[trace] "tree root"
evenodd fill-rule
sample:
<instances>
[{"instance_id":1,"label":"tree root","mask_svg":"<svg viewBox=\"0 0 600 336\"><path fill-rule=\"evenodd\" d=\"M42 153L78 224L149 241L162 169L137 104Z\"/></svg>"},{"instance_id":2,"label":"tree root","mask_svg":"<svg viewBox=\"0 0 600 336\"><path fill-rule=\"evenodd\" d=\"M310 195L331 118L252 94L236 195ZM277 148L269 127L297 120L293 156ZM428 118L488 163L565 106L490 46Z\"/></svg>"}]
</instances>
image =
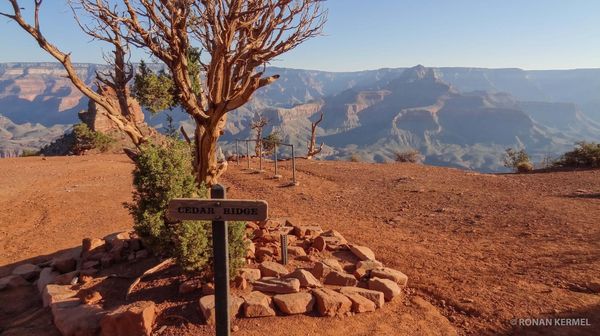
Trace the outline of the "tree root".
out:
<instances>
[{"instance_id":1,"label":"tree root","mask_svg":"<svg viewBox=\"0 0 600 336\"><path fill-rule=\"evenodd\" d=\"M161 262L157 265L147 270L143 273L137 278L134 281L129 287L126 294L125 299L127 301L128 297L145 276L155 273L172 265L176 262L174 258L170 258Z\"/></svg>"}]
</instances>

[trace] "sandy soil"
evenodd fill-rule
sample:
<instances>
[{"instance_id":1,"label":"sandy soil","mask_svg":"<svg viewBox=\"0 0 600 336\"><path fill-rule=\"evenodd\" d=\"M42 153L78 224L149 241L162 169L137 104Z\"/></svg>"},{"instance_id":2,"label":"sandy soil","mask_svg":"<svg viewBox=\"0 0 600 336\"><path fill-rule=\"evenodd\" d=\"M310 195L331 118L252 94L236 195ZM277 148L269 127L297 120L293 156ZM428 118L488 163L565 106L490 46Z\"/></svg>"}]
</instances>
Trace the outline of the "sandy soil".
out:
<instances>
[{"instance_id":1,"label":"sandy soil","mask_svg":"<svg viewBox=\"0 0 600 336\"><path fill-rule=\"evenodd\" d=\"M239 321L240 335L262 335L267 328L272 335L352 335L451 334L454 327L461 334L516 334L595 335L600 322L600 296L591 290L600 278L600 171L570 172L521 175L485 175L451 169L405 164L371 164L340 162L312 162L298 160L298 187L283 187L290 176L289 161L280 165L284 180L271 180L272 170L258 175L233 164L223 180L230 198L266 199L269 203L271 216L289 218L293 221L339 230L351 241L370 246L383 263L407 273L411 289L404 300L398 300L379 312L343 319L325 319L303 316ZM121 204L130 198L132 166L124 156L109 155L74 158L25 158L0 160L0 274L8 272L15 263L75 246L86 236L99 237L131 226L131 220ZM523 328L512 325L514 320L541 317L585 318L591 327L557 327ZM169 334L210 334L207 328L185 323L177 329L169 328Z\"/></svg>"}]
</instances>

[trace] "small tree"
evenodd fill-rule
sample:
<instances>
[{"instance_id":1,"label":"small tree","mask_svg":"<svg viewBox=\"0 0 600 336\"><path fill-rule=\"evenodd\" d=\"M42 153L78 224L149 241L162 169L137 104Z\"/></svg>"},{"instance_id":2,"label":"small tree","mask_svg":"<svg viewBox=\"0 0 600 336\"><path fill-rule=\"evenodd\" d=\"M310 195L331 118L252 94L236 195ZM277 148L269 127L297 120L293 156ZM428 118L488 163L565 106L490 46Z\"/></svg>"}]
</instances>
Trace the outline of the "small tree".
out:
<instances>
[{"instance_id":1,"label":"small tree","mask_svg":"<svg viewBox=\"0 0 600 336\"><path fill-rule=\"evenodd\" d=\"M282 140L282 138L279 131L274 131L264 138L262 142L263 144L263 154L267 155L272 154L275 148L276 144L280 143Z\"/></svg>"},{"instance_id":2,"label":"small tree","mask_svg":"<svg viewBox=\"0 0 600 336\"><path fill-rule=\"evenodd\" d=\"M250 126L250 128L256 132L255 137L255 152L256 156L260 156L261 154L261 148L263 144L262 140L263 140L262 136L264 127L268 124L268 119L265 117L261 115L257 115L257 116L258 117L251 121Z\"/></svg>"},{"instance_id":3,"label":"small tree","mask_svg":"<svg viewBox=\"0 0 600 336\"><path fill-rule=\"evenodd\" d=\"M319 119L314 122L311 123L311 138L308 143L307 148L308 146L307 155L307 159L311 159L322 151L324 144L322 143L317 149L316 144L316 131L318 124L322 122L324 114L322 113L321 112Z\"/></svg>"},{"instance_id":4,"label":"small tree","mask_svg":"<svg viewBox=\"0 0 600 336\"><path fill-rule=\"evenodd\" d=\"M530 158L525 149L516 150L512 148L508 148L505 152L504 162L504 166L513 170L520 173L528 172L533 170L533 165L531 162Z\"/></svg>"}]
</instances>

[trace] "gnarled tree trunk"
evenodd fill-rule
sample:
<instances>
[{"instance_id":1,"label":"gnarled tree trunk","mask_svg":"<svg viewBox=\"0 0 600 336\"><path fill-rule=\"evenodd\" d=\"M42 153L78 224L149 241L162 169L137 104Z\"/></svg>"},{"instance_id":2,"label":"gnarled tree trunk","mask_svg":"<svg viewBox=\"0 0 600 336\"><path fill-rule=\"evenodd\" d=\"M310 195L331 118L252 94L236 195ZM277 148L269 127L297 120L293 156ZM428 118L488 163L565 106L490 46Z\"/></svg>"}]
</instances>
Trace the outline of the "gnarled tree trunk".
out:
<instances>
[{"instance_id":1,"label":"gnarled tree trunk","mask_svg":"<svg viewBox=\"0 0 600 336\"><path fill-rule=\"evenodd\" d=\"M218 122L209 124L205 127L200 123L196 124L195 136L194 161L196 181L199 185L211 186L217 183L221 175L226 171L227 165L227 161L218 162L217 155L218 138L222 135L226 120L226 116L223 116Z\"/></svg>"}]
</instances>

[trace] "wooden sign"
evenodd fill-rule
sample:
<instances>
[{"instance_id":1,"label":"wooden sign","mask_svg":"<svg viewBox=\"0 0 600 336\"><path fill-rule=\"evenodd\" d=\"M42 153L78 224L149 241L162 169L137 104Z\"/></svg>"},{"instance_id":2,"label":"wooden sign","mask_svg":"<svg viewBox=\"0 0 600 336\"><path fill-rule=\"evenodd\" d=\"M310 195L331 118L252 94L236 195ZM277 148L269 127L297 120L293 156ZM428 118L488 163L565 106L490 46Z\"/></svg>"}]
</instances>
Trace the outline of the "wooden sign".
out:
<instances>
[{"instance_id":1,"label":"wooden sign","mask_svg":"<svg viewBox=\"0 0 600 336\"><path fill-rule=\"evenodd\" d=\"M173 221L188 220L234 221L262 221L268 219L268 205L266 201L258 200L197 199L173 199L169 204L167 215L168 219Z\"/></svg>"}]
</instances>

